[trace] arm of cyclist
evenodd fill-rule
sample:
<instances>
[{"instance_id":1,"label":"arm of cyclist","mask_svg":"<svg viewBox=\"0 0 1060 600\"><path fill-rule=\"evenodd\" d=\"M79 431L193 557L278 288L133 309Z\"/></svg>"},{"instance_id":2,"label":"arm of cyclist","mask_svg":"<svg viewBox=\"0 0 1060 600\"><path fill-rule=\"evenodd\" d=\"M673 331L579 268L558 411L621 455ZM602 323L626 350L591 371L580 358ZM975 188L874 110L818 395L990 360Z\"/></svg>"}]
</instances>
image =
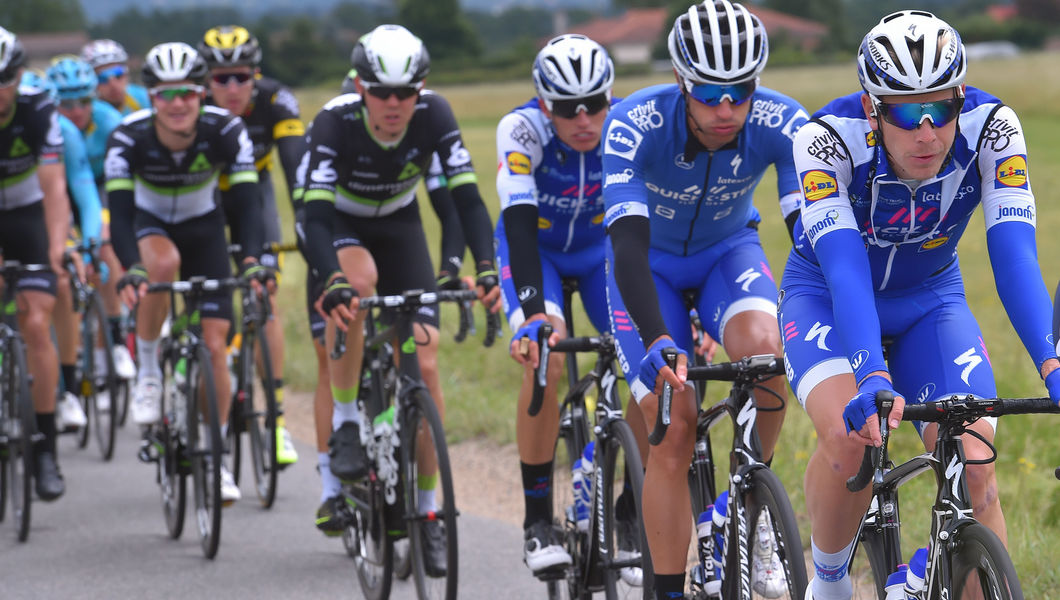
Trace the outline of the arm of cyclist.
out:
<instances>
[{"instance_id":1,"label":"arm of cyclist","mask_svg":"<svg viewBox=\"0 0 1060 600\"><path fill-rule=\"evenodd\" d=\"M301 161L306 151L306 139L301 121L296 118L291 122L283 121L276 126L277 131L287 122L284 131L300 131L298 134L287 133L282 137L276 137L276 150L285 178L289 198L294 199L294 191L298 184L297 172Z\"/></svg>"},{"instance_id":2,"label":"arm of cyclist","mask_svg":"<svg viewBox=\"0 0 1060 600\"><path fill-rule=\"evenodd\" d=\"M102 206L83 136L68 120L63 119L64 155L64 162L67 186L70 197L78 209L81 235L84 240L101 240L102 220ZM66 123L71 124L67 128Z\"/></svg>"},{"instance_id":3,"label":"arm of cyclist","mask_svg":"<svg viewBox=\"0 0 1060 600\"><path fill-rule=\"evenodd\" d=\"M455 290L461 287L460 272L466 245L460 218L439 166L436 173L437 154L435 156L431 169L425 181L431 205L439 219L441 227L440 262L437 279L439 289Z\"/></svg>"},{"instance_id":4,"label":"arm of cyclist","mask_svg":"<svg viewBox=\"0 0 1060 600\"><path fill-rule=\"evenodd\" d=\"M642 384L650 388L656 396L661 394L664 383L669 383L676 392L684 391L684 384L687 380L687 373L688 353L677 347L668 334L654 340L646 349L645 355L639 366L638 378ZM667 363L663 354L663 350L672 349L677 353L677 362L675 368L671 368Z\"/></svg>"},{"instance_id":5,"label":"arm of cyclist","mask_svg":"<svg viewBox=\"0 0 1060 600\"><path fill-rule=\"evenodd\" d=\"M47 230L49 235L49 261L53 272L57 273L61 271L66 239L69 229L70 215L69 202L64 177L64 171L62 162L44 163L43 158L37 172L44 196L43 203Z\"/></svg>"}]
</instances>

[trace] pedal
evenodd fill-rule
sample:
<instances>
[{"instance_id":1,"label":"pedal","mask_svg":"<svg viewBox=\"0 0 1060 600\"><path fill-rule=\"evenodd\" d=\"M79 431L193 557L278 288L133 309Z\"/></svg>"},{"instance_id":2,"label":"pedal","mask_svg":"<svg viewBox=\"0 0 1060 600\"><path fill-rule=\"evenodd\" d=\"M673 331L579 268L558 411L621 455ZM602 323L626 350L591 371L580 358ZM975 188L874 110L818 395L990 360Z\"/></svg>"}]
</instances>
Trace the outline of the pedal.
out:
<instances>
[{"instance_id":1,"label":"pedal","mask_svg":"<svg viewBox=\"0 0 1060 600\"><path fill-rule=\"evenodd\" d=\"M140 447L137 453L137 458L144 463L156 463L160 460L162 451L160 445L146 438L141 441Z\"/></svg>"}]
</instances>

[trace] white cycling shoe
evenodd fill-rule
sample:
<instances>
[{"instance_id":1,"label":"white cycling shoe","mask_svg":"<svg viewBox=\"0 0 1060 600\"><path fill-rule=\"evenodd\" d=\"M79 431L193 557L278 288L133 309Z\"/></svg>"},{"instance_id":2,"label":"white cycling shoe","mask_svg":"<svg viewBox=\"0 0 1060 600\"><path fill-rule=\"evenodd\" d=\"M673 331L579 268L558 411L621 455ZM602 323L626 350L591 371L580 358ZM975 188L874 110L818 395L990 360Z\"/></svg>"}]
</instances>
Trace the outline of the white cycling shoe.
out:
<instances>
[{"instance_id":1,"label":"white cycling shoe","mask_svg":"<svg viewBox=\"0 0 1060 600\"><path fill-rule=\"evenodd\" d=\"M757 521L752 560L752 587L756 593L766 598L780 598L787 590L787 582L783 566L776 551L776 541L770 523L768 511L763 509Z\"/></svg>"}]
</instances>

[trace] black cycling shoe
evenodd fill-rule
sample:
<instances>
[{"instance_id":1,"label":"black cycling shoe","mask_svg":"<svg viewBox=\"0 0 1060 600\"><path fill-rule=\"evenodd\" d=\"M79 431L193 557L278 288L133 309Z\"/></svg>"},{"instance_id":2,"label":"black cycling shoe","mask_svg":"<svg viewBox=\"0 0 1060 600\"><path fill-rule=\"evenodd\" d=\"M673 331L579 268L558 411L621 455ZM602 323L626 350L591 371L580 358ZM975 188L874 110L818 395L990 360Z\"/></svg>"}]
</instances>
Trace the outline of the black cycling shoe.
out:
<instances>
[{"instance_id":1,"label":"black cycling shoe","mask_svg":"<svg viewBox=\"0 0 1060 600\"><path fill-rule=\"evenodd\" d=\"M328 441L331 473L340 480L348 482L364 478L368 473L368 457L361 443L358 423L346 421L338 430L334 431Z\"/></svg>"},{"instance_id":2,"label":"black cycling shoe","mask_svg":"<svg viewBox=\"0 0 1060 600\"><path fill-rule=\"evenodd\" d=\"M317 510L315 523L316 527L326 535L330 537L341 535L344 528L342 521L338 514L339 503L343 500L338 496L334 496L324 500L324 501Z\"/></svg>"},{"instance_id":3,"label":"black cycling shoe","mask_svg":"<svg viewBox=\"0 0 1060 600\"><path fill-rule=\"evenodd\" d=\"M424 522L420 530L425 571L428 576L434 578L444 577L447 572L447 555L446 536L443 524L439 521L429 520Z\"/></svg>"},{"instance_id":4,"label":"black cycling shoe","mask_svg":"<svg viewBox=\"0 0 1060 600\"><path fill-rule=\"evenodd\" d=\"M52 501L62 496L65 490L65 485L53 452L36 452L36 468L35 477L36 493L41 500Z\"/></svg>"}]
</instances>

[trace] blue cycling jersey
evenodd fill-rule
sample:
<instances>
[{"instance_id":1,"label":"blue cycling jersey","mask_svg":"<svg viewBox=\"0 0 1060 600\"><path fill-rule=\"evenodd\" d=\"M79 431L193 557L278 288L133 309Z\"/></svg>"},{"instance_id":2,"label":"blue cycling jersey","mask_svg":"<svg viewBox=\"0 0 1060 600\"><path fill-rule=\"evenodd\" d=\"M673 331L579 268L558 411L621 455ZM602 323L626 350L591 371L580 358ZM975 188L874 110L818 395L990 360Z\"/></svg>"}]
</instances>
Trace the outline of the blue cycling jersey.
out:
<instances>
[{"instance_id":1,"label":"blue cycling jersey","mask_svg":"<svg viewBox=\"0 0 1060 600\"><path fill-rule=\"evenodd\" d=\"M148 93L145 87L134 83L129 83L126 88L126 95L123 104L119 110L123 116L127 115L145 108L150 108L151 106Z\"/></svg>"},{"instance_id":2,"label":"blue cycling jersey","mask_svg":"<svg viewBox=\"0 0 1060 600\"><path fill-rule=\"evenodd\" d=\"M770 163L776 165L779 197L784 216L796 209L800 187L791 153L791 139L808 116L795 100L767 88L759 87L754 93L748 118L736 139L725 147L715 150L705 150L688 130L684 97L676 84L649 87L635 93L613 107L606 121L603 144L604 192L606 207L605 226L610 227L616 220L629 216L643 216L651 219L651 246L681 256L693 254L721 241L760 217L752 202L754 190Z\"/></svg>"},{"instance_id":3,"label":"blue cycling jersey","mask_svg":"<svg viewBox=\"0 0 1060 600\"><path fill-rule=\"evenodd\" d=\"M92 119L88 127L83 133L87 153L92 172L97 185L102 185L104 179L103 168L103 163L106 151L107 140L110 134L120 123L123 117L119 111L109 104L98 99L93 101Z\"/></svg>"},{"instance_id":4,"label":"blue cycling jersey","mask_svg":"<svg viewBox=\"0 0 1060 600\"><path fill-rule=\"evenodd\" d=\"M83 239L99 239L101 235L101 205L98 191L89 161L84 138L74 123L62 115L57 115L63 139L63 159L69 196L76 210Z\"/></svg>"}]
</instances>

